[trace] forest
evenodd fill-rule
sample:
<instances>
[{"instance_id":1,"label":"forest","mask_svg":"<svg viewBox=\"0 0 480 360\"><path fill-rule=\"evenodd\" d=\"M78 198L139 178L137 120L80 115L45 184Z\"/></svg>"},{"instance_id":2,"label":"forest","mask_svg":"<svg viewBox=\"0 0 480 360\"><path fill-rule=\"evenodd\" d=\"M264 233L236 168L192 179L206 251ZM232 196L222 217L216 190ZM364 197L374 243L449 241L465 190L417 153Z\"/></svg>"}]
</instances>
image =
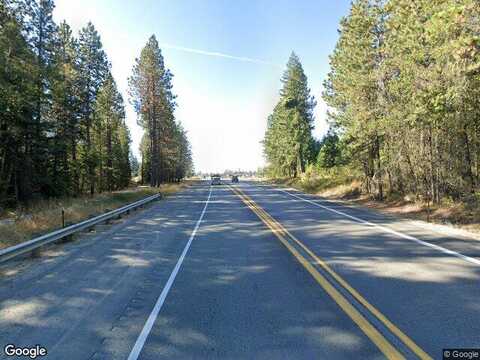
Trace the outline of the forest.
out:
<instances>
[{"instance_id":1,"label":"forest","mask_svg":"<svg viewBox=\"0 0 480 360\"><path fill-rule=\"evenodd\" d=\"M313 127L312 109L315 103L307 84L307 80L297 56L293 54L282 79L280 99L269 119L264 141L264 149L270 175L296 177L306 173L321 173L330 169L345 168L362 173L363 191L379 199L391 194L414 194L416 198L437 203L446 197L455 200L478 197L480 185L480 3L475 0L357 0L352 2L349 14L342 19L339 26L339 39L330 58L330 71L324 83L323 98L328 106L329 133L320 141L312 138L311 131Z\"/></svg>"},{"instance_id":2,"label":"forest","mask_svg":"<svg viewBox=\"0 0 480 360\"><path fill-rule=\"evenodd\" d=\"M52 16L55 6L53 0L0 0L0 207L11 207L40 198L78 196L122 189L131 184L132 170L137 162L130 149L131 139L125 120L125 103L111 73L111 64L103 47L100 35L90 22L75 35L66 21L56 24ZM132 100L139 115L139 122L147 132L142 143L142 180L156 187L161 182L179 180L192 170L190 145L181 124L176 124L173 113L175 96L171 92L171 73L163 68L163 60L159 49L150 49L152 38L132 71ZM148 100L142 89L143 65L147 66L156 87ZM154 59L148 54L150 50L154 51Z\"/></svg>"}]
</instances>

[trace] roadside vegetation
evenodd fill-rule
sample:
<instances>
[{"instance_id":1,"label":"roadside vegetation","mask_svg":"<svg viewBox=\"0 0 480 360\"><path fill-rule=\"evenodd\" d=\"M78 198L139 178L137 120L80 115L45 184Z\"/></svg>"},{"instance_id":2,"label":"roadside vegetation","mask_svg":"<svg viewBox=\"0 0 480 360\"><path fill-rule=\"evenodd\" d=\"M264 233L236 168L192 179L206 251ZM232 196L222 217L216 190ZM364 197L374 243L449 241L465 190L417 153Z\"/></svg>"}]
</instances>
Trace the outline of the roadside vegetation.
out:
<instances>
[{"instance_id":1,"label":"roadside vegetation","mask_svg":"<svg viewBox=\"0 0 480 360\"><path fill-rule=\"evenodd\" d=\"M92 197L88 196L73 198L54 198L36 201L27 207L19 207L13 211L4 211L0 216L0 248L10 246L62 227L62 209L64 209L66 225L76 223L86 219L120 207L157 193L159 192L165 196L172 194L182 189L189 184L189 180L179 183L162 184L158 187L152 187L142 186L134 188L130 188L115 192L98 194Z\"/></svg>"},{"instance_id":2,"label":"roadside vegetation","mask_svg":"<svg viewBox=\"0 0 480 360\"><path fill-rule=\"evenodd\" d=\"M11 245L59 228L62 223L61 212L64 208L66 223L74 223L137 200L156 192L168 193L176 191L186 184L180 180L193 173L192 155L186 132L174 117L175 97L172 91L172 74L164 65L164 60L155 37L151 37L135 63L129 80L131 100L138 115L138 123L146 130L140 148L142 158L140 163L132 154L130 133L125 121L125 104L111 72L111 64L103 47L100 35L93 24L89 22L76 35L65 21L58 24L54 22L52 15L55 5L54 0L0 0L0 247ZM133 177L140 185L149 184L153 187L130 188Z\"/></svg>"},{"instance_id":3,"label":"roadside vegetation","mask_svg":"<svg viewBox=\"0 0 480 360\"><path fill-rule=\"evenodd\" d=\"M478 199L468 197L456 202L444 197L440 203L433 203L415 199L414 194L401 195L397 193L388 193L381 201L365 191L362 174L357 170L346 167L344 168L334 168L330 170L308 174L295 178L266 178L268 183L297 189L306 193L314 194L328 199L341 201L347 204L362 205L387 214L393 215L398 217L450 225L480 234L480 208Z\"/></svg>"},{"instance_id":4,"label":"roadside vegetation","mask_svg":"<svg viewBox=\"0 0 480 360\"><path fill-rule=\"evenodd\" d=\"M391 0L387 1L357 0L352 3L349 15L340 21L338 42L330 58L331 69L324 84L323 98L329 107L330 131L320 142L311 136L313 103L306 80L298 57L292 54L283 77L279 100L268 120L264 143L264 151L268 164L264 174L275 181L298 187L305 191L332 197L354 199L383 210L425 219L466 225L476 227L480 221L480 39L480 2L473 0L447 0L427 1Z\"/></svg>"},{"instance_id":5,"label":"roadside vegetation","mask_svg":"<svg viewBox=\"0 0 480 360\"><path fill-rule=\"evenodd\" d=\"M50 0L35 1L11 0L0 2L0 89L0 129L0 207L12 207L18 204L50 197L61 197L116 190L127 187L131 179L130 154L130 134L125 122L124 103L110 71L110 64L98 33L93 24L89 23L75 36L66 21L56 25L52 17L54 2Z\"/></svg>"},{"instance_id":6,"label":"roadside vegetation","mask_svg":"<svg viewBox=\"0 0 480 360\"><path fill-rule=\"evenodd\" d=\"M133 173L139 168L142 182L157 186L164 182L178 181L192 172L191 152L186 133L173 117L175 104L171 81L172 75L163 65L163 58L154 37L150 39L136 64L130 81L132 100L139 116L139 122L147 131L141 146L142 161L140 166L130 150L131 137L125 119L125 105L111 72L111 64L103 47L100 35L93 24L89 22L75 35L67 22L55 23L52 16L55 5L53 0L1 0L0 8L0 210L33 205L47 199L77 197L121 190L129 186ZM151 98L146 98L145 92L148 86L156 86Z\"/></svg>"}]
</instances>

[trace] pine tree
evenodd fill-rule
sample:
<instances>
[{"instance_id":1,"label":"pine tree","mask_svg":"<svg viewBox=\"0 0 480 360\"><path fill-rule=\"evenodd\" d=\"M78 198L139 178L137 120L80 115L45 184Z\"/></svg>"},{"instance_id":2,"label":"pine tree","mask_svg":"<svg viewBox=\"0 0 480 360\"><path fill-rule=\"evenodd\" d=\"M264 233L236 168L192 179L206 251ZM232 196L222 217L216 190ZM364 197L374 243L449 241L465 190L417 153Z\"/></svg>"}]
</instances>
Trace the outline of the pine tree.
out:
<instances>
[{"instance_id":1,"label":"pine tree","mask_svg":"<svg viewBox=\"0 0 480 360\"><path fill-rule=\"evenodd\" d=\"M274 173L284 176L296 176L304 172L307 164L314 161L315 154L312 150L314 140L311 133L314 119L313 112L316 103L308 87L307 78L297 55L292 53L287 64L287 68L284 73L281 80L283 85L280 94L280 99L268 120L267 129L263 143L265 155Z\"/></svg>"},{"instance_id":2,"label":"pine tree","mask_svg":"<svg viewBox=\"0 0 480 360\"><path fill-rule=\"evenodd\" d=\"M337 127L344 129L349 142L353 146L364 170L368 191L371 192L371 185L376 185L379 197L383 198L382 167L381 155L383 134L381 120L384 115L382 104L386 96L383 90L384 86L384 80L380 71L383 61L382 50L384 46L384 15L379 1L365 0L360 0L353 3L349 15L341 21L340 36L333 54L330 58L331 70L325 83L324 99L328 105L336 110L330 114L331 119Z\"/></svg>"},{"instance_id":3,"label":"pine tree","mask_svg":"<svg viewBox=\"0 0 480 360\"><path fill-rule=\"evenodd\" d=\"M22 23L21 12L15 7L5 2L0 2L0 107L1 111L0 122L0 205L9 205L28 200L32 191L31 179L32 173L31 132L29 128L35 109L33 105L35 101L36 91L34 72L36 65L35 58L23 34L24 28Z\"/></svg>"},{"instance_id":4,"label":"pine tree","mask_svg":"<svg viewBox=\"0 0 480 360\"><path fill-rule=\"evenodd\" d=\"M94 116L96 120L93 127L94 147L96 152L97 166L97 175L100 180L98 184L99 191L111 191L128 185L130 177L129 160L129 150L130 138L124 122L125 116L124 106L122 96L118 91L114 80L111 74L108 74L104 83L100 89L96 100Z\"/></svg>"},{"instance_id":5,"label":"pine tree","mask_svg":"<svg viewBox=\"0 0 480 360\"><path fill-rule=\"evenodd\" d=\"M79 172L77 158L77 146L79 134L80 102L79 70L77 61L78 55L78 45L70 27L66 22L62 22L58 29L58 40L55 54L54 63L56 74L52 82L52 111L51 109L53 140L50 145L51 161L51 175L53 187L57 195L77 195L79 190L78 178Z\"/></svg>"},{"instance_id":6,"label":"pine tree","mask_svg":"<svg viewBox=\"0 0 480 360\"><path fill-rule=\"evenodd\" d=\"M54 4L52 0L26 1L28 16L24 24L26 37L34 54L36 66L32 69L36 84L35 109L27 137L27 153L30 153L31 163L27 161L25 171L32 178L32 193L40 193L53 194L53 188L48 175L48 163L51 127L52 125L49 113L51 109L51 95L50 91L54 74L54 54L56 45L57 27L52 18Z\"/></svg>"},{"instance_id":7,"label":"pine tree","mask_svg":"<svg viewBox=\"0 0 480 360\"><path fill-rule=\"evenodd\" d=\"M131 169L131 172L133 177L137 177L140 176L140 166L139 162L137 158L133 153L134 152L130 151L129 156L130 161L129 161Z\"/></svg>"},{"instance_id":8,"label":"pine tree","mask_svg":"<svg viewBox=\"0 0 480 360\"><path fill-rule=\"evenodd\" d=\"M193 172L193 164L191 150L186 131L184 129L181 123L175 126L174 141L175 145L173 149L172 164L172 179L177 182L187 176L191 176Z\"/></svg>"},{"instance_id":9,"label":"pine tree","mask_svg":"<svg viewBox=\"0 0 480 360\"><path fill-rule=\"evenodd\" d=\"M342 154L340 146L340 141L338 136L334 131L329 131L329 133L324 137L319 145L320 147L317 158L317 165L321 168L331 168L338 165L342 165L342 160L341 158Z\"/></svg>"},{"instance_id":10,"label":"pine tree","mask_svg":"<svg viewBox=\"0 0 480 360\"><path fill-rule=\"evenodd\" d=\"M109 69L108 63L105 52L103 51L100 37L92 23L88 23L86 27L81 30L79 36L79 67L81 76L81 96L82 100L81 107L81 126L82 142L80 143L82 170L82 188L88 187L91 195L95 192L95 169L97 165L97 161L92 143L92 129L95 123L94 106L98 92L108 73Z\"/></svg>"},{"instance_id":11,"label":"pine tree","mask_svg":"<svg viewBox=\"0 0 480 360\"><path fill-rule=\"evenodd\" d=\"M131 159L130 152L131 138L129 130L123 118L122 118L118 125L118 129L113 148L114 152L113 162L114 180L114 185L116 190L124 188L129 186L131 181L132 175Z\"/></svg>"},{"instance_id":12,"label":"pine tree","mask_svg":"<svg viewBox=\"0 0 480 360\"><path fill-rule=\"evenodd\" d=\"M151 183L150 176L152 172L151 169L151 159L150 144L151 146L150 138L146 130L143 135L140 143L140 147L141 161L140 168L141 184Z\"/></svg>"},{"instance_id":13,"label":"pine tree","mask_svg":"<svg viewBox=\"0 0 480 360\"><path fill-rule=\"evenodd\" d=\"M171 82L172 74L165 68L163 57L156 38L152 35L146 45L141 52L140 58L136 59L132 75L129 80L131 100L138 115L139 125L143 127L148 137L148 150L144 148L143 151L148 151L148 176L151 186L159 186L161 182L168 179L166 168L169 158L169 144L173 135L174 123L173 109L175 105ZM143 170L147 165L142 165Z\"/></svg>"}]
</instances>

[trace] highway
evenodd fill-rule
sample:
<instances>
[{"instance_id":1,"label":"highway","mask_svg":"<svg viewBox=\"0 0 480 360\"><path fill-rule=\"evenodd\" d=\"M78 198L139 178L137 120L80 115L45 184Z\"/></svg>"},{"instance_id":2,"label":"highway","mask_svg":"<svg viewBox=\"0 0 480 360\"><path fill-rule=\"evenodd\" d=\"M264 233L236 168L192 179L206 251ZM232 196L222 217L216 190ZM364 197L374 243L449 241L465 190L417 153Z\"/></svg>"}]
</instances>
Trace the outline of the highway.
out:
<instances>
[{"instance_id":1,"label":"highway","mask_svg":"<svg viewBox=\"0 0 480 360\"><path fill-rule=\"evenodd\" d=\"M480 243L476 240L435 231L410 221L395 219L364 208L347 206L295 191L242 180L239 184L212 186L207 182L198 183L94 234L86 234L75 241L50 248L39 258L12 262L0 267L0 358L11 359L5 355L3 346L30 347L38 344L48 350L47 359L401 359L441 359L443 348L480 348Z\"/></svg>"}]
</instances>

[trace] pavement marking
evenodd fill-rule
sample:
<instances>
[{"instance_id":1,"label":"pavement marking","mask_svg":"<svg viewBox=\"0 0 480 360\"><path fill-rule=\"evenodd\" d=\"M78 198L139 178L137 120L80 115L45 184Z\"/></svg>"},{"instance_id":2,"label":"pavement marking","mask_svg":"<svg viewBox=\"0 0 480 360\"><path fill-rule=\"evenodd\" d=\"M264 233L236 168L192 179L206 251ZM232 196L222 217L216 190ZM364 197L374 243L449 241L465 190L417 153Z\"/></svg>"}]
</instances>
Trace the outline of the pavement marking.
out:
<instances>
[{"instance_id":1,"label":"pavement marking","mask_svg":"<svg viewBox=\"0 0 480 360\"><path fill-rule=\"evenodd\" d=\"M359 327L372 341L388 359L404 359L405 357L375 328L346 298L322 275L318 271L306 258L291 245L286 236L293 237L288 231L238 188L231 187L232 191L239 196L242 200L262 221L276 236L280 241L292 254L337 304ZM395 327L403 336L403 340L406 338L410 340L406 345L422 359L430 359L432 358L417 346L405 335ZM411 347L412 343L416 346ZM293 239L299 242L295 237ZM388 322L393 326L392 322ZM347 282L343 281L344 285Z\"/></svg>"},{"instance_id":2,"label":"pavement marking","mask_svg":"<svg viewBox=\"0 0 480 360\"><path fill-rule=\"evenodd\" d=\"M209 195L199 218L182 253L170 275L170 276L159 297L142 330L136 341L134 346L131 351L128 360L137 360L140 354L142 349L163 305L165 300L176 277L193 240L204 216L212 194L212 187L210 187Z\"/></svg>"},{"instance_id":3,"label":"pavement marking","mask_svg":"<svg viewBox=\"0 0 480 360\"><path fill-rule=\"evenodd\" d=\"M457 257L471 263L476 265L480 265L480 260L475 258L470 257L449 249L421 240L417 238L394 230L388 227L367 221L357 217L350 215L338 210L333 209L324 205L319 204L316 202L299 196L282 189L276 189L291 196L309 203L316 206L335 213L346 217L369 226L375 227L395 235L402 238L413 241L417 243L434 249L446 254Z\"/></svg>"},{"instance_id":4,"label":"pavement marking","mask_svg":"<svg viewBox=\"0 0 480 360\"><path fill-rule=\"evenodd\" d=\"M339 275L334 270L330 268L326 262L322 260L305 245L288 231L286 228L285 232L307 253L314 259L316 263L322 267L326 271L345 289L372 314L381 322L411 350L422 359L431 359L431 357L419 347L419 346L397 327L376 308L372 305L352 287Z\"/></svg>"},{"instance_id":5,"label":"pavement marking","mask_svg":"<svg viewBox=\"0 0 480 360\"><path fill-rule=\"evenodd\" d=\"M398 328L376 308L372 305L352 287L339 275L334 270L330 268L326 262L321 259L312 251L298 239L282 226L285 233L294 241L320 266L327 272L345 289L374 316L381 322L396 336L411 350L422 359L431 359L431 357L425 352L412 340ZM383 226L367 222L344 213L333 209L327 208L327 209L358 220L358 221L365 222L374 226L376 225L383 228ZM319 206L323 206L312 201L300 197L283 190L279 190L285 192L290 195L312 203ZM385 228L395 232L393 229ZM261 209L266 213L265 210Z\"/></svg>"},{"instance_id":6,"label":"pavement marking","mask_svg":"<svg viewBox=\"0 0 480 360\"><path fill-rule=\"evenodd\" d=\"M426 353L414 342L378 310L372 305L352 287L325 262L321 259L302 242L292 234L285 228L283 226L283 231L307 253L313 260L327 272L345 289L374 316L381 322L411 350L422 359L430 359L430 356ZM265 210L261 209L267 214Z\"/></svg>"}]
</instances>

